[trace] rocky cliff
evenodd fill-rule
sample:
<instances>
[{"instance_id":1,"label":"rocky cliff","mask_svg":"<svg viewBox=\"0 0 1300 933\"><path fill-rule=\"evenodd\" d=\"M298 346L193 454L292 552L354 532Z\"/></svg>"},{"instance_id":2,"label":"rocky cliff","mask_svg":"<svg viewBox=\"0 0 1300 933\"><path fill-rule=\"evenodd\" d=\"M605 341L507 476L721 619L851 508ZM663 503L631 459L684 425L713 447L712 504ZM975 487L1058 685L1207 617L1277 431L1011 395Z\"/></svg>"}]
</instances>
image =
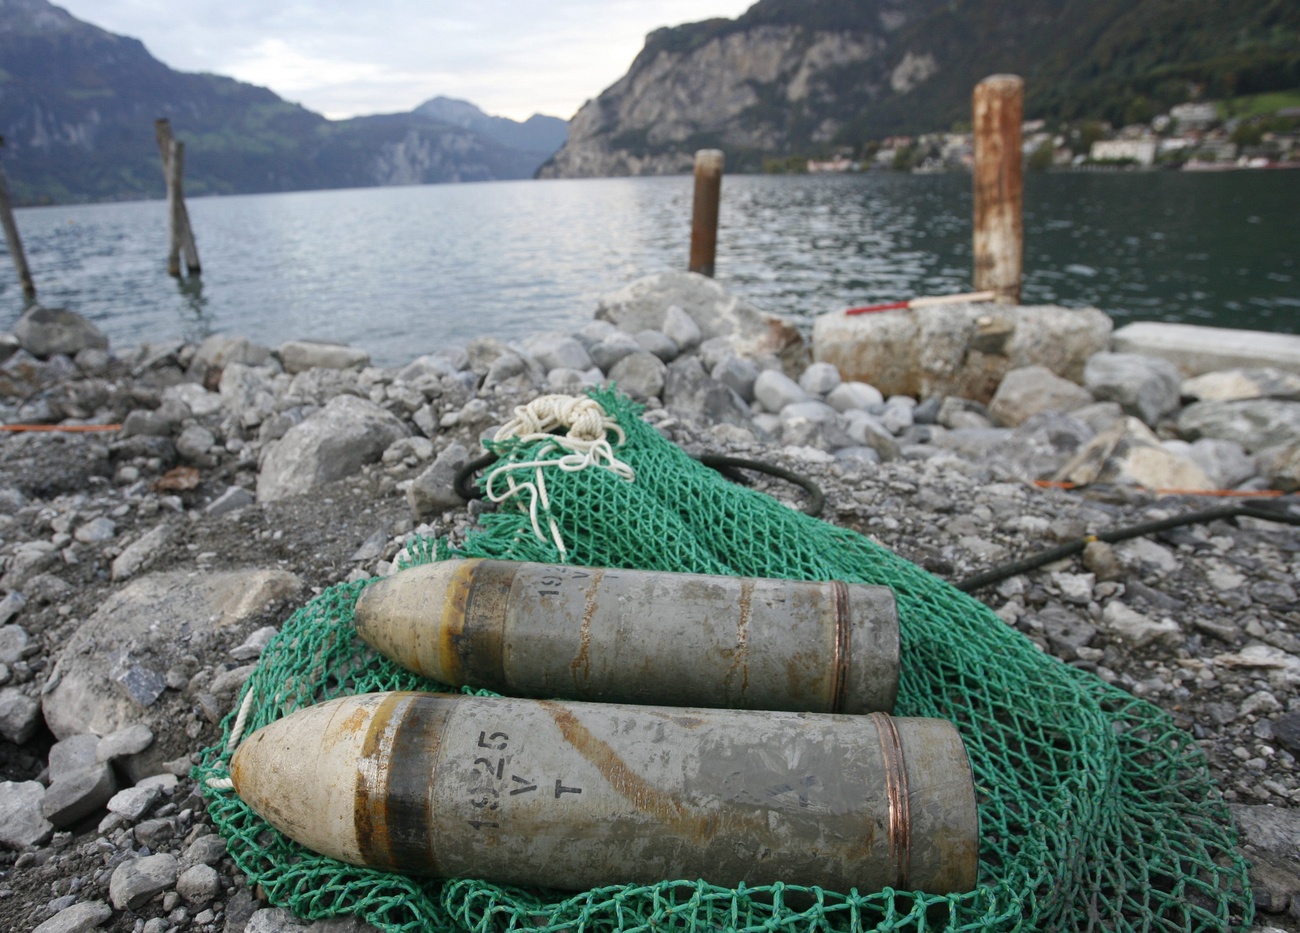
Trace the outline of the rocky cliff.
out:
<instances>
[{"instance_id":1,"label":"rocky cliff","mask_svg":"<svg viewBox=\"0 0 1300 933\"><path fill-rule=\"evenodd\" d=\"M1300 4L1283 0L1189 0L1134 3L1130 0L760 0L737 20L717 19L652 32L626 75L581 109L571 123L568 143L538 173L550 177L675 173L689 170L695 149L717 146L726 152L728 170L757 170L765 157L822 155L894 134L938 131L969 120L972 85L990 74L1009 71L1026 77L1026 116L1053 119L1106 119L1118 125L1145 120L1196 93L1211 98L1287 89L1300 85Z\"/></svg>"},{"instance_id":2,"label":"rocky cliff","mask_svg":"<svg viewBox=\"0 0 1300 933\"><path fill-rule=\"evenodd\" d=\"M693 150L714 145L728 151L729 167L755 167L762 154L784 151L795 140L829 144L866 101L874 100L887 90L905 91L919 85L938 68L932 58L907 54L891 69L892 36L931 6L927 1L873 0L852 4L814 0L801 11L790 4L764 0L737 20L714 20L653 32L625 77L582 107L571 122L568 142L540 172L541 177L561 177L676 173L690 169Z\"/></svg>"},{"instance_id":3,"label":"rocky cliff","mask_svg":"<svg viewBox=\"0 0 1300 933\"><path fill-rule=\"evenodd\" d=\"M564 121L539 116L523 124L484 114L466 101L444 114L431 102L413 112L333 121L282 99L269 90L211 74L182 74L154 58L138 40L114 34L79 20L45 0L0 0L0 134L6 143L0 154L16 199L21 203L124 199L162 195L163 187L152 122L168 117L178 138L186 143L186 189L189 194L237 193L532 177L537 167L563 142Z\"/></svg>"}]
</instances>

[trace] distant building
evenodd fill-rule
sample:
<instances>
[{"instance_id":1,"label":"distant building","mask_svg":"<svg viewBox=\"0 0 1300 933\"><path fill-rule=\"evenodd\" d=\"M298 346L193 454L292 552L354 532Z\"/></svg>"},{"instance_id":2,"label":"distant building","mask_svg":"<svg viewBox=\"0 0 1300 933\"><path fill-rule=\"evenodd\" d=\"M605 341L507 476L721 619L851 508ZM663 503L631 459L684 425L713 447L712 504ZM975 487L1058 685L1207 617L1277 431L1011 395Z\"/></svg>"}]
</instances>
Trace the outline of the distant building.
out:
<instances>
[{"instance_id":1,"label":"distant building","mask_svg":"<svg viewBox=\"0 0 1300 933\"><path fill-rule=\"evenodd\" d=\"M842 156L829 160L807 160L807 171L811 173L839 173L851 171L855 168L855 163L850 159Z\"/></svg>"},{"instance_id":2,"label":"distant building","mask_svg":"<svg viewBox=\"0 0 1300 933\"><path fill-rule=\"evenodd\" d=\"M1154 163L1157 145L1157 141L1153 139L1119 139L1115 140L1103 140L1092 143L1089 156L1093 162L1109 162L1130 161L1143 166L1149 166Z\"/></svg>"},{"instance_id":3,"label":"distant building","mask_svg":"<svg viewBox=\"0 0 1300 933\"><path fill-rule=\"evenodd\" d=\"M1219 118L1217 104L1210 102L1184 103L1170 109L1170 116L1177 124L1179 131L1205 129L1217 122Z\"/></svg>"}]
</instances>

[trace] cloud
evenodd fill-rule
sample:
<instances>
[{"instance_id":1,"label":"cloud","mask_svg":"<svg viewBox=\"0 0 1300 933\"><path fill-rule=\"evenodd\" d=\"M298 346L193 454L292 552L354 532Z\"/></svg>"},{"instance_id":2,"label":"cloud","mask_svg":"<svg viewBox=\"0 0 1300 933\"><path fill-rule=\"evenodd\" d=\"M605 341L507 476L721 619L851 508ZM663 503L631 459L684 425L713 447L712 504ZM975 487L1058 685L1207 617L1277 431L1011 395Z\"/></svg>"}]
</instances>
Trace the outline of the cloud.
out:
<instances>
[{"instance_id":1,"label":"cloud","mask_svg":"<svg viewBox=\"0 0 1300 933\"><path fill-rule=\"evenodd\" d=\"M438 94L471 100L488 111L521 119L536 111L566 117L624 74L650 30L714 16L736 16L749 6L749 0L483 0L471 4L434 0L373 0L364 6L342 0L191 0L179 6L166 0L60 0L73 15L117 33L141 38L154 55L178 70L214 72L272 88L278 94L332 117L408 110Z\"/></svg>"}]
</instances>

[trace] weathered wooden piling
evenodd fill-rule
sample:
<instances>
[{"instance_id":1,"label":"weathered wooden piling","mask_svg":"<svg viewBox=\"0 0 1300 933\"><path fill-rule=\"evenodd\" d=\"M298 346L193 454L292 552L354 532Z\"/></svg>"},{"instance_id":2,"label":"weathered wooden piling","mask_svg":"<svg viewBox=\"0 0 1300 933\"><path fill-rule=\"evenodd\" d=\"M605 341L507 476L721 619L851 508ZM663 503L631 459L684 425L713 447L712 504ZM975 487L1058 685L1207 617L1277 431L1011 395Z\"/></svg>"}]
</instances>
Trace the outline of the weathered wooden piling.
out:
<instances>
[{"instance_id":1,"label":"weathered wooden piling","mask_svg":"<svg viewBox=\"0 0 1300 933\"><path fill-rule=\"evenodd\" d=\"M0 167L0 223L3 227L8 249L14 263L25 296L33 299L36 295L36 290L25 255L13 212L12 201L8 189L7 178ZM3 138L0 136L0 146L3 146Z\"/></svg>"},{"instance_id":2,"label":"weathered wooden piling","mask_svg":"<svg viewBox=\"0 0 1300 933\"><path fill-rule=\"evenodd\" d=\"M1005 304L1019 304L1023 264L1023 184L1021 136L1024 84L1020 77L1013 75L993 75L978 83L973 92L974 176L974 284L977 291L995 291L997 302Z\"/></svg>"},{"instance_id":3,"label":"weathered wooden piling","mask_svg":"<svg viewBox=\"0 0 1300 933\"><path fill-rule=\"evenodd\" d=\"M694 198L689 270L710 277L714 276L721 182L724 164L724 154L720 149L698 150L695 155L694 178Z\"/></svg>"},{"instance_id":4,"label":"weathered wooden piling","mask_svg":"<svg viewBox=\"0 0 1300 933\"><path fill-rule=\"evenodd\" d=\"M169 234L168 274L180 278L180 253L184 252L187 273L192 276L200 275L201 269L197 249L184 201L183 188L184 144L173 137L169 121L164 118L155 121L156 138L162 161L167 193L169 216L168 226Z\"/></svg>"}]
</instances>

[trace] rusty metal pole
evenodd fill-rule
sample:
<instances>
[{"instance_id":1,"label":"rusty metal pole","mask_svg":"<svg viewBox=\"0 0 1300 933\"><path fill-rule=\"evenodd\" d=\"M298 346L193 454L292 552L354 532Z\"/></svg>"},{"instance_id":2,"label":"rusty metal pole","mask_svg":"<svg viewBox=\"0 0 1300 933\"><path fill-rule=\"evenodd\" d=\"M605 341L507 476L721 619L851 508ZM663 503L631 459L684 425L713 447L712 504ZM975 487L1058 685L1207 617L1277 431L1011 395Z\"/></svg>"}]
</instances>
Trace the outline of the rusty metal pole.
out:
<instances>
[{"instance_id":1,"label":"rusty metal pole","mask_svg":"<svg viewBox=\"0 0 1300 933\"><path fill-rule=\"evenodd\" d=\"M712 277L715 271L716 250L721 182L724 164L724 153L720 150L698 150L695 155L694 178L694 198L689 271Z\"/></svg>"},{"instance_id":2,"label":"rusty metal pole","mask_svg":"<svg viewBox=\"0 0 1300 933\"><path fill-rule=\"evenodd\" d=\"M183 194L184 145L173 137L169 121L164 118L155 121L156 138L162 161L167 194L169 242L168 261L168 273L177 278L181 276L180 257L184 251L187 273L192 276L200 275L201 268Z\"/></svg>"},{"instance_id":3,"label":"rusty metal pole","mask_svg":"<svg viewBox=\"0 0 1300 933\"><path fill-rule=\"evenodd\" d=\"M974 284L977 291L994 291L1000 304L1019 304L1023 266L1023 183L1021 129L1023 116L1024 82L1016 75L993 75L978 83L973 91L974 180Z\"/></svg>"},{"instance_id":4,"label":"rusty metal pole","mask_svg":"<svg viewBox=\"0 0 1300 933\"><path fill-rule=\"evenodd\" d=\"M442 561L407 569L365 588L354 607L357 633L364 641L408 669L445 685L481 687L515 695L654 704L857 714L892 710L898 689L900 654L897 608L889 588L827 581L796 581L471 559Z\"/></svg>"},{"instance_id":5,"label":"rusty metal pole","mask_svg":"<svg viewBox=\"0 0 1300 933\"><path fill-rule=\"evenodd\" d=\"M3 227L8 249L13 261L25 296L30 299L35 299L36 290L26 258L13 212L12 203L3 169L0 167L0 223Z\"/></svg>"},{"instance_id":6,"label":"rusty metal pole","mask_svg":"<svg viewBox=\"0 0 1300 933\"><path fill-rule=\"evenodd\" d=\"M421 693L380 693L340 698L300 710L247 736L230 761L233 787L243 801L287 836L316 851L353 864L440 877L481 878L503 884L578 890L686 878L728 887L784 883L870 893L885 888L943 894L972 890L978 870L978 816L973 777L961 737L949 721L934 719L657 707Z\"/></svg>"}]
</instances>

